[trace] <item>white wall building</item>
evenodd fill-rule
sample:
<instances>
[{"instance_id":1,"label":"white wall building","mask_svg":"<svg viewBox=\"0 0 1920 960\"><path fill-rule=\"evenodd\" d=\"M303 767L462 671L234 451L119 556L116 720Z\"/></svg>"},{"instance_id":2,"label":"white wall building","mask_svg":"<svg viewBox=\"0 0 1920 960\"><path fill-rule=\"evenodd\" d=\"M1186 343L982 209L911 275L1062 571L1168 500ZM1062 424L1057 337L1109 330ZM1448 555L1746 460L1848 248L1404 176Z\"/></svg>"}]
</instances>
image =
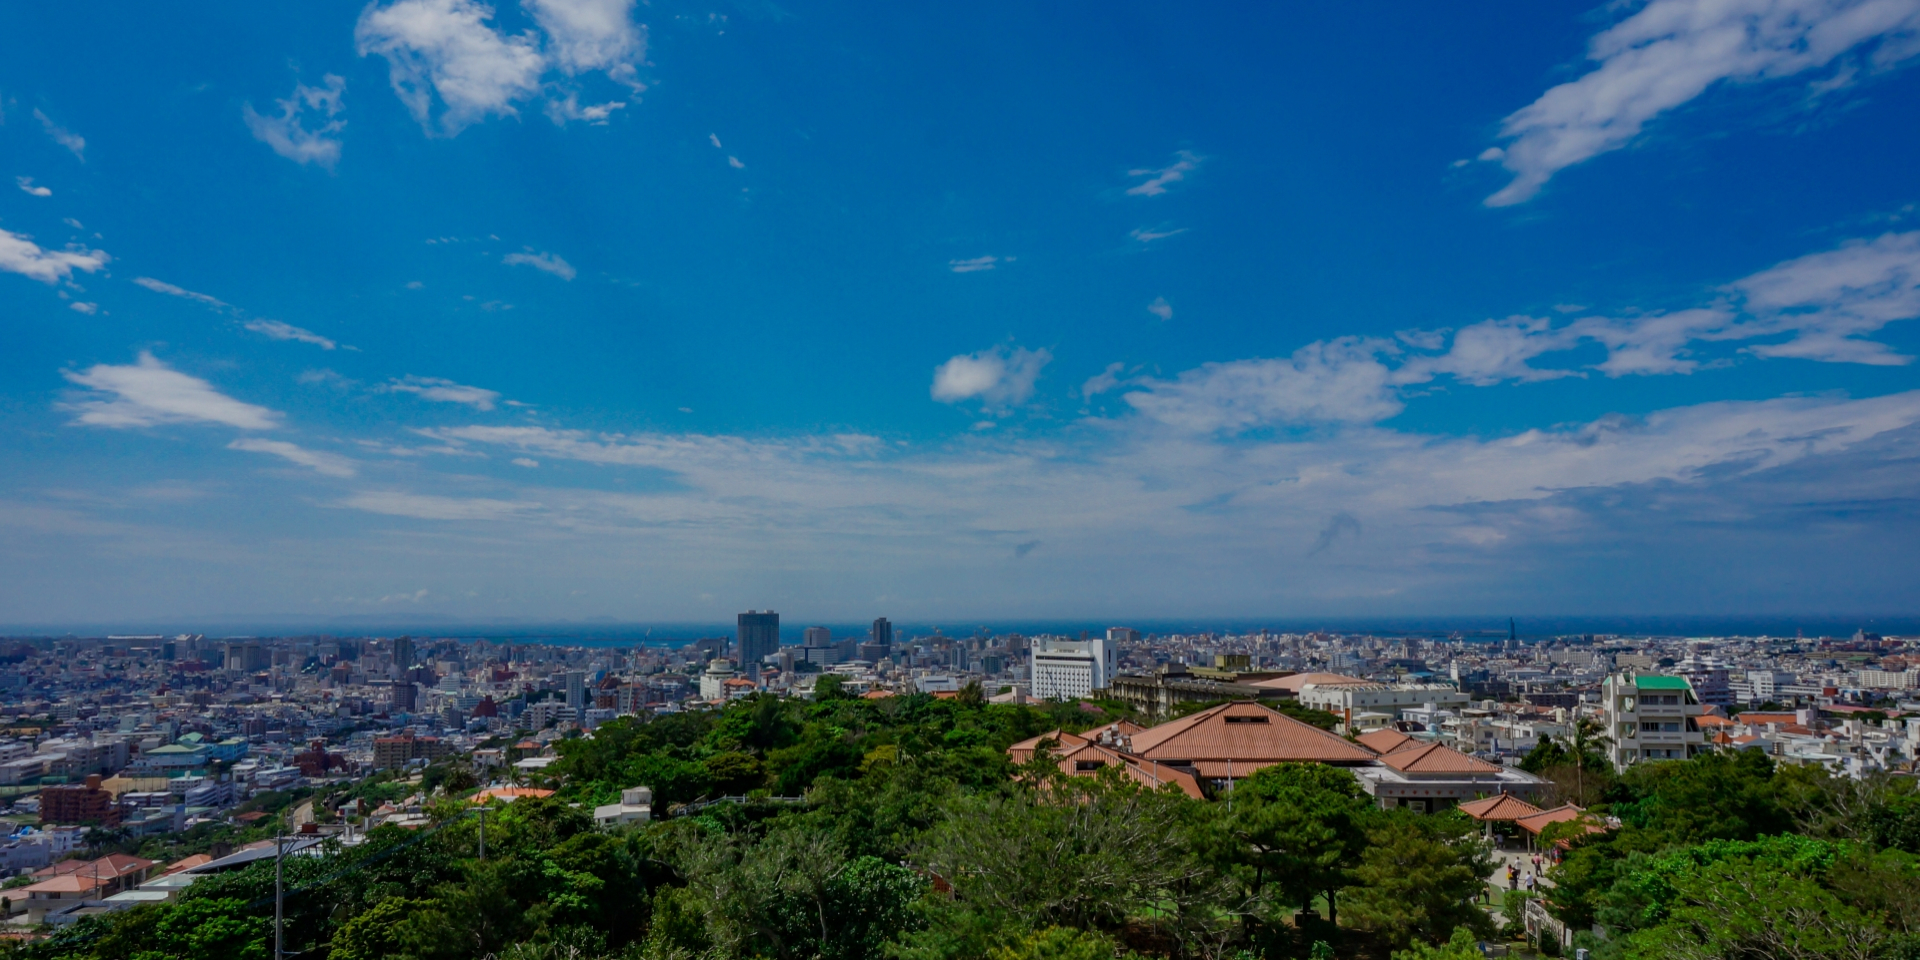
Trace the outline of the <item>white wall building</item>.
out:
<instances>
[{"instance_id":1,"label":"white wall building","mask_svg":"<svg viewBox=\"0 0 1920 960\"><path fill-rule=\"evenodd\" d=\"M1037 699L1064 700L1089 696L1095 690L1107 687L1116 672L1117 662L1115 647L1104 638L1078 641L1037 637L1030 651L1032 696Z\"/></svg>"},{"instance_id":2,"label":"white wall building","mask_svg":"<svg viewBox=\"0 0 1920 960\"><path fill-rule=\"evenodd\" d=\"M1344 719L1366 713L1385 713L1397 718L1408 710L1419 710L1430 705L1441 710L1457 710L1466 706L1470 701L1469 695L1449 686L1441 685L1419 685L1393 686L1382 684L1309 684L1302 685L1297 699L1302 705L1332 713Z\"/></svg>"},{"instance_id":3,"label":"white wall building","mask_svg":"<svg viewBox=\"0 0 1920 960\"><path fill-rule=\"evenodd\" d=\"M1602 690L1607 735L1612 739L1611 756L1617 770L1645 760L1686 759L1706 749L1704 733L1699 729L1697 719L1704 710L1687 679L1675 676L1618 674L1604 680Z\"/></svg>"}]
</instances>

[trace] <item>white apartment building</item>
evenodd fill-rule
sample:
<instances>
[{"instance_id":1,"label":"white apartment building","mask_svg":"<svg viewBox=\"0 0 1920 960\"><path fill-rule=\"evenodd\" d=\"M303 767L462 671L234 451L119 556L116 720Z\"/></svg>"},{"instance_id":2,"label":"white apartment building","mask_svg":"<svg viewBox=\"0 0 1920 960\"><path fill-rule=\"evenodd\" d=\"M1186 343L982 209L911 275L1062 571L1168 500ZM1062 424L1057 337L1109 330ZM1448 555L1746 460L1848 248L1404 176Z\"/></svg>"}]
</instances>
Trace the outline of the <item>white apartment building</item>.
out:
<instances>
[{"instance_id":1,"label":"white apartment building","mask_svg":"<svg viewBox=\"0 0 1920 960\"><path fill-rule=\"evenodd\" d=\"M1094 690L1106 688L1117 671L1116 647L1104 638L1076 641L1043 637L1035 640L1030 650L1030 673L1033 698L1047 700L1063 700L1090 696Z\"/></svg>"},{"instance_id":2,"label":"white apartment building","mask_svg":"<svg viewBox=\"0 0 1920 960\"><path fill-rule=\"evenodd\" d=\"M1343 723L1367 713L1387 714L1397 720L1404 711L1432 707L1438 710L1459 710L1469 704L1471 699L1467 694L1447 685L1316 684L1308 683L1299 688L1298 702L1303 705L1328 712L1343 718Z\"/></svg>"},{"instance_id":3,"label":"white apartment building","mask_svg":"<svg viewBox=\"0 0 1920 960\"><path fill-rule=\"evenodd\" d=\"M1646 674L1636 675L1624 673L1607 677L1602 687L1606 733L1611 739L1610 755L1617 770L1645 760L1685 759L1706 750L1705 736L1697 724L1703 709L1689 682L1683 677Z\"/></svg>"}]
</instances>

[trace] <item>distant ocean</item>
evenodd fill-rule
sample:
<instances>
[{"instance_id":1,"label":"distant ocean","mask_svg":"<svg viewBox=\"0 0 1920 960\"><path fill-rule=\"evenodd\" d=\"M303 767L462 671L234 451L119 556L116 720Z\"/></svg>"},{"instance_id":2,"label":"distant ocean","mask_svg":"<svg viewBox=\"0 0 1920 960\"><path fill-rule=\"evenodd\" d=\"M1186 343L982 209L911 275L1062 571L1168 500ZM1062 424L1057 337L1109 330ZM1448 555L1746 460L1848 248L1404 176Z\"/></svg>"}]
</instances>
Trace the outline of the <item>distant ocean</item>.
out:
<instances>
[{"instance_id":1,"label":"distant ocean","mask_svg":"<svg viewBox=\"0 0 1920 960\"><path fill-rule=\"evenodd\" d=\"M240 617L199 623L171 618L148 623L41 626L0 626L0 635L16 637L81 636L198 633L213 637L272 637L325 635L348 637L413 635L422 638L447 638L535 644L610 646L676 646L698 638L732 635L733 622L585 623L491 623L432 618L382 620L275 617L252 622ZM1081 620L894 621L896 637L1021 634L1098 635L1113 626L1126 626L1147 634L1241 634L1265 630L1276 633L1326 632L1493 641L1508 636L1507 616L1438 616L1381 618L1295 617L1275 616L1262 618L1188 618ZM1698 616L1678 615L1514 617L1514 631L1524 640L1599 634L1630 636L1695 637L1763 636L1849 637L1859 630L1890 636L1920 636L1920 615L1811 614L1807 615ZM798 643L806 626L828 626L836 640L866 636L870 622L782 620L783 642Z\"/></svg>"}]
</instances>

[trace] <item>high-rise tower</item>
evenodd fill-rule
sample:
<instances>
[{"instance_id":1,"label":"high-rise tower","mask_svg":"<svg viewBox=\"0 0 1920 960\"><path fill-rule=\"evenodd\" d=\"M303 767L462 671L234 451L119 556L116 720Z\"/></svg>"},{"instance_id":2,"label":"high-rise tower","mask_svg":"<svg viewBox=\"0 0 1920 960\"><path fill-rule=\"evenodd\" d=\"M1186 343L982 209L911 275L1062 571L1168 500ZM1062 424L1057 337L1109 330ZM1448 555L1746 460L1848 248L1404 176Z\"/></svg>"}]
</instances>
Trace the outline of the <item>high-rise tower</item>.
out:
<instances>
[{"instance_id":1,"label":"high-rise tower","mask_svg":"<svg viewBox=\"0 0 1920 960\"><path fill-rule=\"evenodd\" d=\"M742 666L746 667L760 663L762 659L777 652L780 645L779 613L773 611L749 611L737 615L737 644Z\"/></svg>"}]
</instances>

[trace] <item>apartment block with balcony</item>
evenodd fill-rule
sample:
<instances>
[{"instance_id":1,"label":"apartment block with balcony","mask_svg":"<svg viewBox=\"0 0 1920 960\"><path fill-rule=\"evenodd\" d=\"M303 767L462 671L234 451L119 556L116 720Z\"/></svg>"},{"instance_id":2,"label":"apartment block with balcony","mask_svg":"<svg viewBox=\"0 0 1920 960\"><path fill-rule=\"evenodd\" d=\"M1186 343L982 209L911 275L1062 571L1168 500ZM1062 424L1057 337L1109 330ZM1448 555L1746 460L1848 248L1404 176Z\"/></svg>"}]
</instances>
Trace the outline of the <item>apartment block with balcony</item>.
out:
<instances>
[{"instance_id":1,"label":"apartment block with balcony","mask_svg":"<svg viewBox=\"0 0 1920 960\"><path fill-rule=\"evenodd\" d=\"M1685 677L1624 673L1607 677L1602 686L1603 706L1611 760L1619 771L1642 761L1690 758L1706 749L1706 739L1697 722L1704 709L1692 686Z\"/></svg>"}]
</instances>

